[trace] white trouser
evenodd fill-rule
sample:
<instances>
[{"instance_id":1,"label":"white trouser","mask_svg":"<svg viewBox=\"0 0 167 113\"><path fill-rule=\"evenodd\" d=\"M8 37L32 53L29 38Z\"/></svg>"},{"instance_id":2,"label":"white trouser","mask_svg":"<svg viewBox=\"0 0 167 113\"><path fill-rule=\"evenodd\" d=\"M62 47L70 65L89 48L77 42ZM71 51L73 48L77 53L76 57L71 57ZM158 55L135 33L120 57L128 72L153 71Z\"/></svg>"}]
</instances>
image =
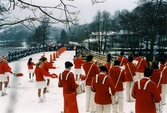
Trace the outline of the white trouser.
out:
<instances>
[{"instance_id":1,"label":"white trouser","mask_svg":"<svg viewBox=\"0 0 167 113\"><path fill-rule=\"evenodd\" d=\"M133 101L134 100L132 96L131 97L131 92L134 82L133 81L131 82L126 82L126 100L129 101Z\"/></svg>"},{"instance_id":2,"label":"white trouser","mask_svg":"<svg viewBox=\"0 0 167 113\"><path fill-rule=\"evenodd\" d=\"M163 110L162 106L162 102L158 103L155 103L156 109L156 113L162 113L162 108Z\"/></svg>"},{"instance_id":3,"label":"white trouser","mask_svg":"<svg viewBox=\"0 0 167 113\"><path fill-rule=\"evenodd\" d=\"M136 75L134 77L135 80L133 81L137 81L144 77L144 73L142 72L136 72Z\"/></svg>"},{"instance_id":4,"label":"white trouser","mask_svg":"<svg viewBox=\"0 0 167 113\"><path fill-rule=\"evenodd\" d=\"M112 96L113 103L112 106L113 113L119 113L123 113L123 91L118 91L120 92L116 92L118 93L114 96ZM118 108L118 112L117 111Z\"/></svg>"},{"instance_id":5,"label":"white trouser","mask_svg":"<svg viewBox=\"0 0 167 113\"><path fill-rule=\"evenodd\" d=\"M98 104L96 104L96 113L111 113L111 104L102 105Z\"/></svg>"},{"instance_id":6,"label":"white trouser","mask_svg":"<svg viewBox=\"0 0 167 113\"><path fill-rule=\"evenodd\" d=\"M86 89L85 93L86 91L86 111L96 111L95 106L94 97L95 93L91 91L91 86L87 86L85 87Z\"/></svg>"},{"instance_id":7,"label":"white trouser","mask_svg":"<svg viewBox=\"0 0 167 113\"><path fill-rule=\"evenodd\" d=\"M167 88L167 84L162 84L162 105L166 104L166 98Z\"/></svg>"}]
</instances>

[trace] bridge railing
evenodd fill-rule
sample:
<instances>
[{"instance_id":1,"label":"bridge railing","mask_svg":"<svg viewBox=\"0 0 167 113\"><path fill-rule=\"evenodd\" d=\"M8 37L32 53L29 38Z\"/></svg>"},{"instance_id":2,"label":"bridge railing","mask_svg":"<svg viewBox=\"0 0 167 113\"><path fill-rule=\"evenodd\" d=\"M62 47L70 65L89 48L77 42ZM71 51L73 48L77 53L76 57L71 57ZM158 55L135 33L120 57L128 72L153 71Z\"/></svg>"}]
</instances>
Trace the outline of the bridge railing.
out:
<instances>
[{"instance_id":1,"label":"bridge railing","mask_svg":"<svg viewBox=\"0 0 167 113\"><path fill-rule=\"evenodd\" d=\"M8 53L5 57L8 62L14 61L27 56L37 53L47 51L53 51L57 50L57 47L45 47L43 48L30 48L26 49L13 52L8 52Z\"/></svg>"},{"instance_id":2,"label":"bridge railing","mask_svg":"<svg viewBox=\"0 0 167 113\"><path fill-rule=\"evenodd\" d=\"M41 47L34 48L30 48L26 49L13 52L8 52L8 53L5 57L8 62L14 61L27 56L37 53L42 52L52 51L56 51L63 47L67 47L67 50L72 50L72 48L73 50L72 45L56 45L54 46L48 46L40 48Z\"/></svg>"}]
</instances>

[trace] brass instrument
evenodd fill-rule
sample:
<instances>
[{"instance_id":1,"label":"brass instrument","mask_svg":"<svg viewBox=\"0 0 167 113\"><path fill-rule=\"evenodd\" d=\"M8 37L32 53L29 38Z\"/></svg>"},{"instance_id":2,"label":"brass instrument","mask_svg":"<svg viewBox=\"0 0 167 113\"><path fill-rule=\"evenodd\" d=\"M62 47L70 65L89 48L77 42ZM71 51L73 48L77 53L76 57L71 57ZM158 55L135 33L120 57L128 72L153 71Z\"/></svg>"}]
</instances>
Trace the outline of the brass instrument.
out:
<instances>
[{"instance_id":1,"label":"brass instrument","mask_svg":"<svg viewBox=\"0 0 167 113\"><path fill-rule=\"evenodd\" d=\"M84 50L83 51L84 53L88 55L89 54L93 55L94 56L93 61L93 63L97 65L97 66L101 66L106 64L107 62L107 56L105 54L97 53L99 52L90 51L92 52ZM112 60L110 62L113 66L113 61L117 59L117 56L113 56Z\"/></svg>"}]
</instances>

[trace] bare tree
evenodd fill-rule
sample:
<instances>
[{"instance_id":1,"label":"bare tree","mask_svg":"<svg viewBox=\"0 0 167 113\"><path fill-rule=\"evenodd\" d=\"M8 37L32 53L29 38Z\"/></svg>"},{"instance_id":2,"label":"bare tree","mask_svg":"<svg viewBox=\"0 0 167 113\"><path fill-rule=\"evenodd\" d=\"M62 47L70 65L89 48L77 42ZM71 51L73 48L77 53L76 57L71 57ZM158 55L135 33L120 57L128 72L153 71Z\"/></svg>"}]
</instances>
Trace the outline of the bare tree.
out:
<instances>
[{"instance_id":1,"label":"bare tree","mask_svg":"<svg viewBox=\"0 0 167 113\"><path fill-rule=\"evenodd\" d=\"M74 5L65 4L63 0L59 0L59 3L54 6L42 6L34 3L33 5L32 1L28 1L30 2L23 0L8 0L4 1L0 1L1 5L2 4L0 8L1 10L0 14L2 19L2 15L6 15L6 18L9 18L4 20L1 19L0 24L0 26L12 25L19 24L17 23L25 24L25 22L28 22L28 24L36 24L33 22L40 21L45 17L46 17L50 18L50 22L54 24L61 23L67 25L71 24L75 24L78 20L78 15L80 11L77 10L77 7L73 6ZM28 11L32 13L26 16L24 17L26 18L21 19L20 17L12 16L14 10L15 11L17 10L24 11ZM71 8L74 8L75 10L70 11ZM59 14L61 15L56 16L54 15Z\"/></svg>"},{"instance_id":2,"label":"bare tree","mask_svg":"<svg viewBox=\"0 0 167 113\"><path fill-rule=\"evenodd\" d=\"M14 25L17 24L29 24L33 25L36 23L34 22L40 21L45 17L51 18L50 19L50 23L57 24L57 23L61 23L67 26L78 23L78 15L80 11L73 5L71 5L73 0L67 0L65 1L63 0L56 1L54 6L41 5L33 3L32 0L0 0L0 26ZM26 16L23 18L17 17L19 16L14 16L12 15L15 10L23 11L27 11L31 12L31 14ZM92 4L99 3L103 3L107 0L91 0L92 2ZM67 4L64 2L69 1L71 1L71 4Z\"/></svg>"}]
</instances>

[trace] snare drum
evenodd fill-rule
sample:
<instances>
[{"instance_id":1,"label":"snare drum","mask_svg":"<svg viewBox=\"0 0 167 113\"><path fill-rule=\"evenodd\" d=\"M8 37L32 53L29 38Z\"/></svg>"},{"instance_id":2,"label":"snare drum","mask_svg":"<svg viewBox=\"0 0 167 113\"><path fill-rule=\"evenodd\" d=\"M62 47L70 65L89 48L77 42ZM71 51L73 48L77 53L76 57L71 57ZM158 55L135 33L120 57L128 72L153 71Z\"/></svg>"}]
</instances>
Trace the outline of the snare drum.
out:
<instances>
[{"instance_id":1,"label":"snare drum","mask_svg":"<svg viewBox=\"0 0 167 113\"><path fill-rule=\"evenodd\" d=\"M77 89L76 88L76 93L79 94L84 93L85 92L85 88L84 83L83 81L77 81L78 86L79 85Z\"/></svg>"}]
</instances>

